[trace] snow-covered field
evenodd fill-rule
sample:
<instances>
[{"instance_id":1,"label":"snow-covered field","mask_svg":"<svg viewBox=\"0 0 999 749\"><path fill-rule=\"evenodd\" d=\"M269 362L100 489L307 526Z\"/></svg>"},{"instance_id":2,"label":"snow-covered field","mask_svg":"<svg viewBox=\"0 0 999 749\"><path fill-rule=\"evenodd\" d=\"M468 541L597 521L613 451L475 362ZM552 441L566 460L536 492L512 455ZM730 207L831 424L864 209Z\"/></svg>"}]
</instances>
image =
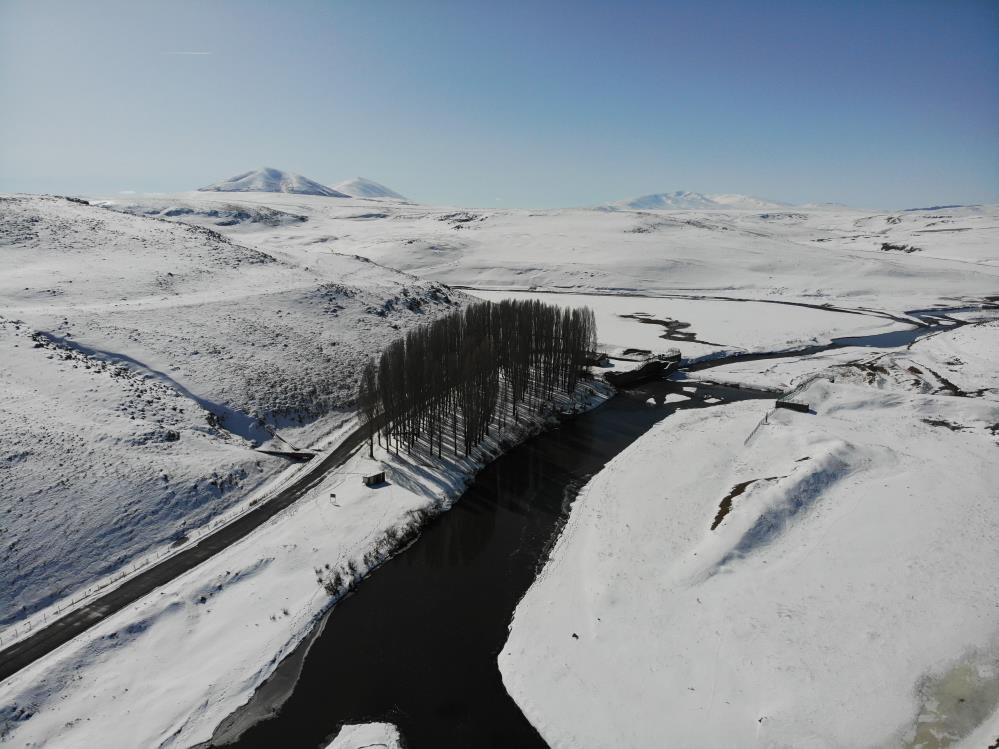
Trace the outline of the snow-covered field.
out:
<instances>
[{"instance_id":1,"label":"snow-covered field","mask_svg":"<svg viewBox=\"0 0 999 749\"><path fill-rule=\"evenodd\" d=\"M138 212L197 206L204 212L238 203L251 211L266 208L306 218L278 225L178 213L172 220L222 222L215 228L249 246L279 249L304 259L335 251L362 255L385 265L451 284L484 288L714 295L839 304L898 312L997 294L999 270L999 207L993 205L894 212L867 211L841 207L788 207L781 209L637 210L565 209L465 209L275 193L212 194L195 192L167 196L110 198L113 207Z\"/></svg>"},{"instance_id":2,"label":"snow-covered field","mask_svg":"<svg viewBox=\"0 0 999 749\"><path fill-rule=\"evenodd\" d=\"M583 490L545 569L518 608L499 664L510 692L552 747L655 746L760 746L944 746L966 736L968 746L985 746L999 735L999 505L995 502L999 485L999 324L995 322L939 334L895 353L871 354L827 367L798 394L814 414L770 410L773 403L754 401L675 415L623 452Z\"/></svg>"},{"instance_id":3,"label":"snow-covered field","mask_svg":"<svg viewBox=\"0 0 999 749\"><path fill-rule=\"evenodd\" d=\"M327 252L307 263L244 246L212 231L146 217L137 217L54 197L9 197L0 199L0 361L0 428L5 436L0 454L0 629L81 590L145 555L170 545L240 501L286 465L286 461L253 451L253 443L287 444L270 436L274 430L297 447L308 447L349 417L358 365L400 331L456 304L462 295L358 258Z\"/></svg>"},{"instance_id":4,"label":"snow-covered field","mask_svg":"<svg viewBox=\"0 0 999 749\"><path fill-rule=\"evenodd\" d=\"M525 294L596 309L601 343L615 353L678 347L690 359L737 351L783 351L846 336L867 337L866 346L785 359L734 363L689 375L787 389L800 385L815 414L775 412L755 401L675 414L621 455L584 490L544 572L519 607L500 663L510 692L552 746L771 746L940 745L966 733L969 748L999 738L999 572L993 551L998 544L999 323L970 325L882 352L879 335L911 327L910 311L963 307L954 318L984 319L981 302L999 298L999 206L892 212L747 203L726 195L677 211L679 196L586 209L542 210L457 209L404 203L383 192L375 199L279 193L198 191L173 195L103 198L94 206L55 197L13 196L0 199L0 386L0 482L0 628L186 537L265 491L288 464L254 451L252 444L326 446L349 425L357 364L408 327L465 300L447 282L488 298ZM448 506L471 467L426 467L382 455L390 464L390 487L360 487L361 458L330 475L316 492L225 551L0 684L0 739L54 746L185 746L208 738L222 719L249 696L332 603L323 582L364 573L425 512ZM346 728L333 746L396 740L390 726ZM356 193L388 189L361 179L336 186ZM312 189L302 177L287 189Z\"/></svg>"},{"instance_id":5,"label":"snow-covered field","mask_svg":"<svg viewBox=\"0 0 999 749\"><path fill-rule=\"evenodd\" d=\"M678 348L685 359L712 358L732 353L786 350L808 345L829 343L833 338L870 336L913 327L909 323L875 314L847 312L795 306L763 301L741 301L560 293L472 290L472 295L493 301L528 298L570 306L589 306L594 310L601 348L612 354L639 352L663 353L671 348Z\"/></svg>"}]
</instances>

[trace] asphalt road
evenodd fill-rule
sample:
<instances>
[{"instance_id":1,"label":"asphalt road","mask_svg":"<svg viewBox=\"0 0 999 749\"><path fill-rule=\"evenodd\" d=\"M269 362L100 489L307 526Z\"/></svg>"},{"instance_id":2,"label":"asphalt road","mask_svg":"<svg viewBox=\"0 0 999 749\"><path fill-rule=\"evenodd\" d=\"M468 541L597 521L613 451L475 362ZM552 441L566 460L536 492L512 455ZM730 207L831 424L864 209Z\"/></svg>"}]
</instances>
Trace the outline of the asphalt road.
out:
<instances>
[{"instance_id":1,"label":"asphalt road","mask_svg":"<svg viewBox=\"0 0 999 749\"><path fill-rule=\"evenodd\" d=\"M32 635L0 651L0 681L4 680L83 632L95 624L201 563L246 536L275 515L301 498L322 481L328 472L342 465L358 446L364 442L366 429L362 427L354 431L313 469L247 513L200 540L192 546L151 566L86 605L68 612L39 629Z\"/></svg>"}]
</instances>

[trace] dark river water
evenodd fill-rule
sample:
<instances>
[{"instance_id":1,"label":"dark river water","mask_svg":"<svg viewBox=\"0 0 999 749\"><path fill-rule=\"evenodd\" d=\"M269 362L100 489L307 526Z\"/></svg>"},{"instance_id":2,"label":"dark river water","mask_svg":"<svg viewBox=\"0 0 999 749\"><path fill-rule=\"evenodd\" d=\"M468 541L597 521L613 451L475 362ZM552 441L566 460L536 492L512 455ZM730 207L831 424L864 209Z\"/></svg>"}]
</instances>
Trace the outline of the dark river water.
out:
<instances>
[{"instance_id":1,"label":"dark river water","mask_svg":"<svg viewBox=\"0 0 999 749\"><path fill-rule=\"evenodd\" d=\"M217 731L214 742L222 745L252 723L235 742L239 747L323 747L344 723L387 721L397 725L409 749L545 747L545 743L506 693L497 664L514 609L534 579L567 516L571 502L590 476L647 430L679 408L705 407L702 397L714 396L727 401L774 395L715 386L702 386L692 400L666 405L662 397L688 383L656 382L619 394L604 405L520 445L485 468L453 508L432 521L414 544L366 578L353 594L337 604L310 646L306 643L280 666L273 679Z\"/></svg>"}]
</instances>

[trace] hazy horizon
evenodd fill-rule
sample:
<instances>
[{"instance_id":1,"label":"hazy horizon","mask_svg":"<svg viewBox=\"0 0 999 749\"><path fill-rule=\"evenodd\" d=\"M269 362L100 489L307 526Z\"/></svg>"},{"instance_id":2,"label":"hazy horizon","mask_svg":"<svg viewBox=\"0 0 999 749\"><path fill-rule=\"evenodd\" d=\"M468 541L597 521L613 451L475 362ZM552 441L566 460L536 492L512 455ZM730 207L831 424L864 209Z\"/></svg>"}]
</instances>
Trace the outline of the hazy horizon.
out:
<instances>
[{"instance_id":1,"label":"hazy horizon","mask_svg":"<svg viewBox=\"0 0 999 749\"><path fill-rule=\"evenodd\" d=\"M811 201L804 203L794 203L779 201L766 195L724 192L716 191L708 192L668 189L642 195L622 196L616 199L586 204L541 206L499 206L507 208L534 209L549 209L598 208L616 203L624 203L639 198L661 195L684 194L711 196L735 196L740 195L786 205L790 208L799 206L810 205L820 206L824 205L835 206L840 205L850 208L876 210L881 210L882 206L862 205L829 201ZM151 198L176 195L188 192L196 193L206 191L211 194L212 184L180 189L173 191L151 191L121 190L116 192L80 191L73 194L83 197L105 199ZM362 175L327 180L313 179L310 175L283 169L267 164L216 180L219 183L238 176L268 169L272 169L313 180L326 187L337 189L337 184L355 179L366 179L391 189L393 187ZM409 202L420 204L475 208L496 208L497 206L471 203L432 203L404 196ZM908 206L901 207L894 210L914 210L924 208L935 208L958 204L936 203L932 205ZM241 192L219 192L219 196L230 195L234 201ZM965 203L960 205L984 205L989 203Z\"/></svg>"},{"instance_id":2,"label":"hazy horizon","mask_svg":"<svg viewBox=\"0 0 999 749\"><path fill-rule=\"evenodd\" d=\"M0 94L9 106L0 128L0 191L82 194L151 193L191 190L264 165L299 173L329 186L357 175L373 179L421 203L538 208L594 205L659 192L741 193L793 204L831 202L882 209L999 201L999 5L971 0L943 5L923 2L843 3L834 6L780 2L761 7L737 3L582 3L503 8L458 4L237 3L7 2L0 5Z\"/></svg>"}]
</instances>

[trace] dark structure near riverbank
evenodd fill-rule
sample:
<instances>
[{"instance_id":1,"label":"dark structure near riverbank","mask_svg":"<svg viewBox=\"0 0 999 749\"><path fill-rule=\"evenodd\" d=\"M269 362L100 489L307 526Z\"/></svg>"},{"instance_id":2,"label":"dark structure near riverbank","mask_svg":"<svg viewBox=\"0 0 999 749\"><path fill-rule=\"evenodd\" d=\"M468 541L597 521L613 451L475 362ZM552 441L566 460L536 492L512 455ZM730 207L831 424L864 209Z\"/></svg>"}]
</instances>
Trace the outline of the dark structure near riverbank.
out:
<instances>
[{"instance_id":1,"label":"dark structure near riverbank","mask_svg":"<svg viewBox=\"0 0 999 749\"><path fill-rule=\"evenodd\" d=\"M657 356L648 360L641 366L632 370L620 372L608 372L604 376L609 383L619 388L625 388L651 381L662 379L677 366L681 358L678 349L671 353Z\"/></svg>"},{"instance_id":2,"label":"dark structure near riverbank","mask_svg":"<svg viewBox=\"0 0 999 749\"><path fill-rule=\"evenodd\" d=\"M796 401L780 399L782 400L776 400L775 407L803 413L810 413L810 408L808 404Z\"/></svg>"},{"instance_id":3,"label":"dark structure near riverbank","mask_svg":"<svg viewBox=\"0 0 999 749\"><path fill-rule=\"evenodd\" d=\"M503 427L509 418L518 423L524 415L541 412L558 394L572 395L585 371L585 363L595 347L596 331L593 313L589 308L565 309L533 300L505 300L499 303L478 302L407 333L405 337L390 344L376 362L369 362L361 376L358 397L361 415L369 427L369 445L384 437L387 448L399 450L403 446L410 451L418 444L442 457L447 436L455 455L466 455L489 434L492 423Z\"/></svg>"}]
</instances>

